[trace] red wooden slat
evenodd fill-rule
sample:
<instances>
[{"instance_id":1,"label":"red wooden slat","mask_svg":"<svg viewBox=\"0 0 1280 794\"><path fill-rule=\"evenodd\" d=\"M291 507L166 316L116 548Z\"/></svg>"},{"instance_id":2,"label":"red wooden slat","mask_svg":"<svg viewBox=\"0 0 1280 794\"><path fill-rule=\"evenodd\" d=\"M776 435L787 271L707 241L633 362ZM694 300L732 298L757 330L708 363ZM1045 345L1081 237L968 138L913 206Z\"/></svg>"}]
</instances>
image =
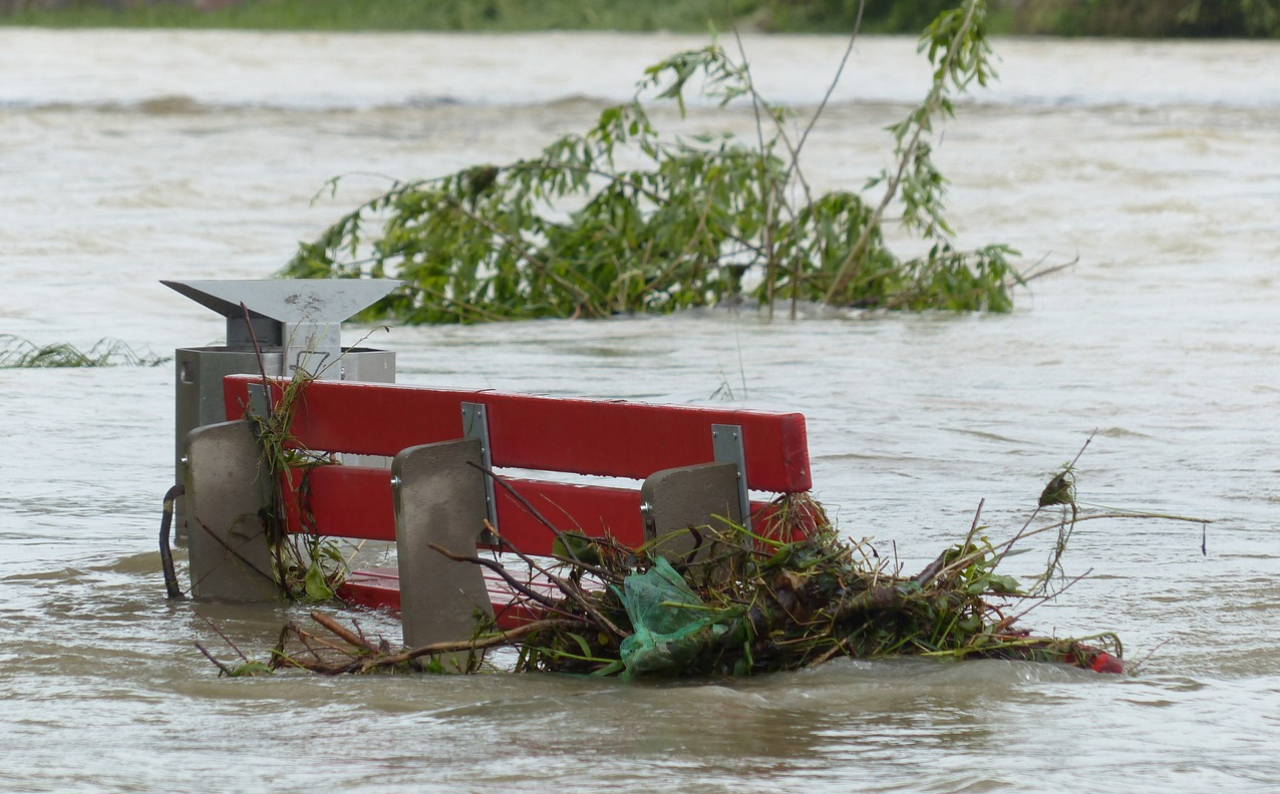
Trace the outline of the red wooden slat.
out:
<instances>
[{"instance_id":1,"label":"red wooden slat","mask_svg":"<svg viewBox=\"0 0 1280 794\"><path fill-rule=\"evenodd\" d=\"M522 480L507 480L546 520L558 529L581 532L589 536L602 536L608 534L627 546L635 547L644 543L640 493L635 489L572 485L542 481ZM496 490L498 529L505 540L526 554L537 555L550 555L554 537L552 532L504 489L499 486Z\"/></svg>"},{"instance_id":2,"label":"red wooden slat","mask_svg":"<svg viewBox=\"0 0 1280 794\"><path fill-rule=\"evenodd\" d=\"M349 603L373 609L384 609L399 612L401 604L396 569L374 569L354 573L339 589L339 595ZM486 586L495 614L496 623L500 629L507 630L522 624L547 617L540 609L532 609L526 604L516 600L515 595L496 574L486 569L484 574Z\"/></svg>"},{"instance_id":3,"label":"red wooden slat","mask_svg":"<svg viewBox=\"0 0 1280 794\"><path fill-rule=\"evenodd\" d=\"M316 467L307 475L305 487L301 471L291 472L297 501L288 500L286 510L290 532L312 531L321 535L395 542L394 510L388 469L333 465ZM511 479L505 480L557 529L597 536L608 534L626 546L635 548L645 542L640 506L640 494L637 489L576 485L535 480ZM501 486L496 491L499 530L506 541L526 554L545 556L550 554L555 535ZM773 535L770 526L770 504L752 501L758 531ZM305 506L307 519L305 526L299 519L299 505Z\"/></svg>"},{"instance_id":4,"label":"red wooden slat","mask_svg":"<svg viewBox=\"0 0 1280 794\"><path fill-rule=\"evenodd\" d=\"M389 471L385 469L350 466L331 465L312 468L305 478L300 470L291 471L295 498L285 498L289 532L313 531L318 534L360 539L395 541L393 502ZM306 508L307 523L299 522L299 506Z\"/></svg>"},{"instance_id":5,"label":"red wooden slat","mask_svg":"<svg viewBox=\"0 0 1280 794\"><path fill-rule=\"evenodd\" d=\"M413 386L317 380L306 387L291 430L300 443L312 449L391 456L410 446L463 437L460 402L485 404L494 466L546 470L641 479L661 469L707 462L714 458L710 429L711 424L742 425L749 488L775 492L804 492L812 487L803 415L693 407L538 397L487 392L447 391ZM228 376L223 384L228 417L242 416L248 385L261 380L252 376Z\"/></svg>"},{"instance_id":6,"label":"red wooden slat","mask_svg":"<svg viewBox=\"0 0 1280 794\"><path fill-rule=\"evenodd\" d=\"M354 571L338 589L338 595L349 603L374 609L386 609L398 612L401 605L398 579L398 575L395 569Z\"/></svg>"},{"instance_id":7,"label":"red wooden slat","mask_svg":"<svg viewBox=\"0 0 1280 794\"><path fill-rule=\"evenodd\" d=\"M298 502L286 504L290 532L313 531L321 535L388 541L395 541L394 513L389 470L351 466L321 466L312 469L303 487L301 472L291 473ZM598 537L607 531L621 542L634 547L644 542L639 490L596 486L579 486L544 481L509 479L505 480L558 529L579 531ZM554 535L503 488L496 491L498 526L505 540L527 554L549 555ZM308 520L305 526L299 519L299 504L305 505Z\"/></svg>"}]
</instances>

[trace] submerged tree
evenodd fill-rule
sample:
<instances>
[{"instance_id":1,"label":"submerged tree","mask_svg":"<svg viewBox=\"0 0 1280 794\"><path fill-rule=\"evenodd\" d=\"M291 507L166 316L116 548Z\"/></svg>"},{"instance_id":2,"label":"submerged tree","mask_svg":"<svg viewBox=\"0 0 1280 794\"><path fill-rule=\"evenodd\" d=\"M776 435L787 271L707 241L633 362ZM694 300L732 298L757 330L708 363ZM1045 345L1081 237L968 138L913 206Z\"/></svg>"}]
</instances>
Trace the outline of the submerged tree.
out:
<instances>
[{"instance_id":1,"label":"submerged tree","mask_svg":"<svg viewBox=\"0 0 1280 794\"><path fill-rule=\"evenodd\" d=\"M920 45L934 67L932 86L923 102L892 128L896 166L867 183L884 191L874 205L849 190L814 195L800 167L801 150L821 108L797 138L787 130L792 111L769 102L756 91L746 59L736 61L717 44L675 55L649 68L632 101L605 109L591 130L559 138L535 157L504 165L475 166L441 178L404 182L340 219L312 243L304 243L281 274L292 278L389 276L406 280L406 287L370 310L411 324L548 317L599 317L632 312L666 312L749 296L771 309L779 301L818 301L834 306L1009 311L1012 287L1024 279L1007 261L1014 251L1001 244L964 252L956 248L942 210L947 181L932 163L930 142L936 122L954 114L953 97L993 77L984 27L985 0L963 0L959 8L940 14L924 32ZM727 136L662 136L647 112L651 101L675 101L683 117L690 80L702 78L702 94L722 104L750 99L757 114L758 139L750 146ZM886 208L900 200L905 227L934 244L923 258L900 259L886 246L882 230ZM369 223L381 223L381 235L366 236Z\"/></svg>"}]
</instances>

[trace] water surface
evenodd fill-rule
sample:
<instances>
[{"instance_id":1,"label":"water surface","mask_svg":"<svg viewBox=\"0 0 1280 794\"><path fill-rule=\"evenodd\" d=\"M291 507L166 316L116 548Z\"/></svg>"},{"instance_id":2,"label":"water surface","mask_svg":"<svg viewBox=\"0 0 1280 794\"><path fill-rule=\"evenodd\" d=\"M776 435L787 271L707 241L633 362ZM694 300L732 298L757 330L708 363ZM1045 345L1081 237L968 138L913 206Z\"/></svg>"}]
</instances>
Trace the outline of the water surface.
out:
<instances>
[{"instance_id":1,"label":"water surface","mask_svg":"<svg viewBox=\"0 0 1280 794\"><path fill-rule=\"evenodd\" d=\"M732 406L803 411L808 420L817 496L837 514L841 527L915 570L964 533L980 500L994 538L1017 530L1050 473L1099 431L1079 467L1082 501L1214 518L1202 556L1200 527L1144 520L1081 525L1066 560L1067 575L1091 575L1024 619L1041 634L1119 631L1141 671L1124 679L1021 663L836 662L816 670L749 681L627 685L551 677L220 680L192 642L232 655L211 624L248 652L264 653L288 609L166 603L155 545L161 495L172 482L172 367L0 372L0 540L0 691L5 702L0 759L10 791L299 790L361 786L387 791L1058 791L1086 786L1141 791L1275 791L1280 740L1280 560L1276 544L1280 297L1280 101L1274 91L1280 44L997 41L1002 81L948 124L939 162L953 182L949 205L963 245L1009 242L1031 261L1080 262L1021 295L1009 316L886 316L809 312L797 322L716 311L608 321L395 329L369 342L398 351L402 382L697 404L732 393ZM604 104L625 99L644 65L701 38L596 34L473 36L0 30L0 333L87 347L106 335L155 352L218 342L222 320L157 284L160 278L265 278L339 213L398 177L427 176L530 154L556 134L585 127ZM867 39L807 148L806 170L818 188L857 188L888 161L887 125L924 91L927 75L908 38ZM841 38L784 37L747 40L761 87L776 99L812 109L844 48ZM753 133L749 109L700 109L690 124ZM1015 575L1036 572L1048 549L1008 560ZM328 177L350 173L336 199L311 200ZM369 627L395 634L394 621L368 615Z\"/></svg>"}]
</instances>

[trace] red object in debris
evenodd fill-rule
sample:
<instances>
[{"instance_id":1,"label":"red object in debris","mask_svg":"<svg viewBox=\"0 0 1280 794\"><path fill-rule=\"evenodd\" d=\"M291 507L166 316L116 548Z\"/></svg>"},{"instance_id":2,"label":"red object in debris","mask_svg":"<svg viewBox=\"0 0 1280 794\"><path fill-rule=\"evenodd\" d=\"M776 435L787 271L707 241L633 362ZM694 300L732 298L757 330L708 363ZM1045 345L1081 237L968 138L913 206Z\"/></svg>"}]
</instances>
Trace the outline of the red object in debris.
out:
<instances>
[{"instance_id":1,"label":"red object in debris","mask_svg":"<svg viewBox=\"0 0 1280 794\"><path fill-rule=\"evenodd\" d=\"M1106 652L1099 652L1094 658L1091 665L1091 669L1095 672L1102 673L1122 674L1125 672L1124 661Z\"/></svg>"}]
</instances>

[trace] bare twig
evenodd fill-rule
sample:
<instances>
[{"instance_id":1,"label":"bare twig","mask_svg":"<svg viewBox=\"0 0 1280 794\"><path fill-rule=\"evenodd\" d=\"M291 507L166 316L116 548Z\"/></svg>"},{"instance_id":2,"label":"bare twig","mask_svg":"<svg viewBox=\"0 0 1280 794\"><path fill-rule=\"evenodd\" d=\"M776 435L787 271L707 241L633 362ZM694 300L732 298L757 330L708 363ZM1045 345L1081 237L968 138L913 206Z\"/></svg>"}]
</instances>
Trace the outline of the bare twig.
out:
<instances>
[{"instance_id":1,"label":"bare twig","mask_svg":"<svg viewBox=\"0 0 1280 794\"><path fill-rule=\"evenodd\" d=\"M1142 518L1206 524L1212 522L1205 519L1175 515L1132 511L1120 511L1081 516L1053 523L1022 533L1007 541L994 545L993 550L1007 551L1018 540L1055 530L1074 523L1104 519L1125 519ZM938 572L939 577L970 566L985 554L985 550L978 549L958 557Z\"/></svg>"},{"instance_id":2,"label":"bare twig","mask_svg":"<svg viewBox=\"0 0 1280 794\"><path fill-rule=\"evenodd\" d=\"M317 659L322 661L319 652L312 648L310 643L314 641L325 648L335 651L349 658L361 658L360 650L354 651L349 647L343 647L329 640L299 628L295 628L294 632L297 637ZM325 626L332 631L331 627ZM341 637L346 641L346 637Z\"/></svg>"},{"instance_id":3,"label":"bare twig","mask_svg":"<svg viewBox=\"0 0 1280 794\"><path fill-rule=\"evenodd\" d=\"M249 661L249 659L227 635L223 632L210 620L206 617L201 616L201 618L223 641L227 643L243 661Z\"/></svg>"},{"instance_id":4,"label":"bare twig","mask_svg":"<svg viewBox=\"0 0 1280 794\"><path fill-rule=\"evenodd\" d=\"M793 152L792 168L798 168L798 158L810 133L823 113L834 91L841 79L844 70L855 45L856 39L860 31L865 5L865 0L859 0L855 21L846 48L836 72L821 101L805 128Z\"/></svg>"},{"instance_id":5,"label":"bare twig","mask_svg":"<svg viewBox=\"0 0 1280 794\"><path fill-rule=\"evenodd\" d=\"M764 247L766 254L766 281L768 316L772 320L777 267L773 220L776 214L776 206L777 192L769 181L760 105L761 99L755 88L744 46L735 20L730 16L733 31L742 62L741 69L750 92L754 112L759 151L759 168L761 183L761 196L764 201Z\"/></svg>"},{"instance_id":6,"label":"bare twig","mask_svg":"<svg viewBox=\"0 0 1280 794\"><path fill-rule=\"evenodd\" d=\"M530 599L550 608L556 606L555 600L526 586L509 573L501 563L473 555L461 555L455 554L434 542L427 546L453 562L465 562L486 567L498 574L513 589Z\"/></svg>"},{"instance_id":7,"label":"bare twig","mask_svg":"<svg viewBox=\"0 0 1280 794\"><path fill-rule=\"evenodd\" d=\"M197 519L197 525L228 552L231 558L235 559L257 574L278 587L279 586L274 577L264 572L242 555L237 548L233 547L224 539L215 533L201 520ZM240 545L246 545L254 539L250 537L245 539ZM203 580L203 576L199 581L193 582L192 589L196 588ZM211 569L205 576L212 574L214 569Z\"/></svg>"},{"instance_id":8,"label":"bare twig","mask_svg":"<svg viewBox=\"0 0 1280 794\"><path fill-rule=\"evenodd\" d=\"M1012 547L1018 542L1039 513L1045 505L1038 504L1022 527L1006 545L1004 550L995 558L995 565L999 564L1004 558ZM1097 433L1096 428L1087 438L1071 462L1064 468L1063 473L1071 472ZM1074 506L1075 496L1073 492L1072 499Z\"/></svg>"},{"instance_id":9,"label":"bare twig","mask_svg":"<svg viewBox=\"0 0 1280 794\"><path fill-rule=\"evenodd\" d=\"M434 643L389 656L365 660L349 667L345 672L365 672L379 667L392 666L425 656L479 650L504 645L508 645L531 634L547 629L563 628L569 629L587 626L582 620L550 619L531 622L498 634L476 638L471 640Z\"/></svg>"},{"instance_id":10,"label":"bare twig","mask_svg":"<svg viewBox=\"0 0 1280 794\"><path fill-rule=\"evenodd\" d=\"M510 544L505 545L531 568L550 580L569 598L576 602L589 614L599 622L599 626L611 632L618 638L630 637L631 632L623 631L595 608L577 586L556 575L546 567L539 564L532 558ZM484 524L485 528L497 535L496 531L486 518ZM566 542L561 544L572 554L572 550Z\"/></svg>"},{"instance_id":11,"label":"bare twig","mask_svg":"<svg viewBox=\"0 0 1280 794\"><path fill-rule=\"evenodd\" d=\"M1002 620L1003 625L1011 625L1045 602L1056 598L1071 587L1088 577L1094 569L1090 568L1083 573L1074 577L1054 592L1038 596L1028 596L1026 600L1032 601L1031 605L1009 618Z\"/></svg>"},{"instance_id":12,"label":"bare twig","mask_svg":"<svg viewBox=\"0 0 1280 794\"><path fill-rule=\"evenodd\" d=\"M951 74L959 44L971 27L977 6L976 0L969 0L963 20L951 40L944 63L937 71L938 77L922 106L924 121L915 121L912 135L906 147L901 150L898 169L887 182L884 195L854 244L837 270L837 274L825 297L826 304L835 303L854 275L854 267L861 259L874 231L880 226L885 210L896 194L903 178L919 147L921 139L928 126L927 119L938 107L946 90L946 78Z\"/></svg>"},{"instance_id":13,"label":"bare twig","mask_svg":"<svg viewBox=\"0 0 1280 794\"><path fill-rule=\"evenodd\" d=\"M1079 263L1079 257L1077 256L1069 261L1047 266L1042 266L1047 257L1043 257L1030 268L1018 274L1017 281L1023 284L1028 282L1072 267Z\"/></svg>"},{"instance_id":14,"label":"bare twig","mask_svg":"<svg viewBox=\"0 0 1280 794\"><path fill-rule=\"evenodd\" d=\"M234 674L233 671L223 663L215 657L204 647L198 641L193 644L200 652L220 670L220 674L226 675L231 678Z\"/></svg>"},{"instance_id":15,"label":"bare twig","mask_svg":"<svg viewBox=\"0 0 1280 794\"><path fill-rule=\"evenodd\" d=\"M1134 662L1130 662L1126 663L1126 667L1131 671L1135 671L1145 664L1159 650L1172 641L1170 638L1162 641L1155 646L1141 659Z\"/></svg>"},{"instance_id":16,"label":"bare twig","mask_svg":"<svg viewBox=\"0 0 1280 794\"><path fill-rule=\"evenodd\" d=\"M255 354L264 392L266 414L265 418L269 420L273 417L273 397L269 378L266 371L262 351L254 329L250 311L242 300L239 305L242 310L245 322Z\"/></svg>"},{"instance_id":17,"label":"bare twig","mask_svg":"<svg viewBox=\"0 0 1280 794\"><path fill-rule=\"evenodd\" d=\"M563 532L539 512L526 497L521 494L503 477L488 467L472 462L467 463L473 467L479 470L500 486L514 499L534 518L541 524L551 531L555 537L565 548L568 553L576 562L577 558L569 544L566 540ZM486 523L492 532L493 528Z\"/></svg>"}]
</instances>

